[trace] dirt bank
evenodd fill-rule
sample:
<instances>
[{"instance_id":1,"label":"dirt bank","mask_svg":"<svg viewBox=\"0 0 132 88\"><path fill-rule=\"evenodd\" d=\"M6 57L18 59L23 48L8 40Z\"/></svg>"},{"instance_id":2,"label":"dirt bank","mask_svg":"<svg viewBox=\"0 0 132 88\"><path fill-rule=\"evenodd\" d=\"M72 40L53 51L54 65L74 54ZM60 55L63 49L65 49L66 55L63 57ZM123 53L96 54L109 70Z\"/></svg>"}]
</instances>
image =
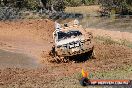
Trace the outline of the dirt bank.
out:
<instances>
[{"instance_id":1,"label":"dirt bank","mask_svg":"<svg viewBox=\"0 0 132 88\"><path fill-rule=\"evenodd\" d=\"M0 69L0 87L7 88L13 88L11 87L20 88L39 88L37 87L44 88L53 88L51 87L60 88L70 85L77 85L73 87L79 87L78 80L77 78L73 78L75 74L80 72L82 68L91 72L91 73L103 71L107 71L114 70L128 66L131 66L132 60L132 49L125 46L120 45L116 44L105 44L100 42L96 42L96 39L95 42L95 47L96 57L84 62L78 63L73 63L72 61L67 63L62 63L58 64L54 63L49 63L45 60L49 58L48 53L50 49L52 44L49 42L52 41L52 33L54 30L54 22L53 22L49 20L18 20L20 21L8 22L0 22L0 49L4 49L9 50L14 52L18 52L26 54L36 58L37 60L42 62L43 66L39 67L41 68L33 69L14 68L10 68ZM92 31L94 35L95 36L99 34L104 36L105 34L109 34L112 38L118 39L122 38L119 33L119 36L115 37L118 33L118 32L100 30L88 29L88 31ZM132 35L128 32L125 36L125 38L130 39ZM71 77L70 79L66 79L65 77ZM42 55L43 53L43 58L41 57ZM58 84L60 82L63 84ZM69 88L71 87L66 87Z\"/></svg>"}]
</instances>

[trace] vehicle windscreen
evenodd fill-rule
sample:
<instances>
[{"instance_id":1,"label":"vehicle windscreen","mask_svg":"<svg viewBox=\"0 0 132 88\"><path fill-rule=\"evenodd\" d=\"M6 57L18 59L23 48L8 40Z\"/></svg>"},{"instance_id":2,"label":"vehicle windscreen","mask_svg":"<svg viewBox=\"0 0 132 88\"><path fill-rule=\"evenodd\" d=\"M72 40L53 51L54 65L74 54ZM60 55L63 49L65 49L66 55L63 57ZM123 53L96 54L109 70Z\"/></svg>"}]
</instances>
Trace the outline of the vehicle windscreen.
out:
<instances>
[{"instance_id":1,"label":"vehicle windscreen","mask_svg":"<svg viewBox=\"0 0 132 88\"><path fill-rule=\"evenodd\" d=\"M63 39L71 38L72 37L76 37L82 35L82 33L78 31L73 31L63 32L59 31L61 32L58 32L58 41L62 40Z\"/></svg>"}]
</instances>

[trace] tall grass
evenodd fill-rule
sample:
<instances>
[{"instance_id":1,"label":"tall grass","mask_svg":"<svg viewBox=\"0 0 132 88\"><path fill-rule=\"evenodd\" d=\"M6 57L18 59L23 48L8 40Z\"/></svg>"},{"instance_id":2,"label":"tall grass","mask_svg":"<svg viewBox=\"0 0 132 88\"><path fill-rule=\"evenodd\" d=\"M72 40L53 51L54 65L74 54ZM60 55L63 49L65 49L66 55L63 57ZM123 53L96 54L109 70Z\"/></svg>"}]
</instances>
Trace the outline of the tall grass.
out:
<instances>
[{"instance_id":1,"label":"tall grass","mask_svg":"<svg viewBox=\"0 0 132 88\"><path fill-rule=\"evenodd\" d=\"M125 39L121 39L117 41L112 39L110 36L105 36L107 37L101 36L97 36L93 39L101 41L106 44L116 44L126 46L132 48L132 42L129 41Z\"/></svg>"},{"instance_id":2,"label":"tall grass","mask_svg":"<svg viewBox=\"0 0 132 88\"><path fill-rule=\"evenodd\" d=\"M91 6L85 6L71 7L66 7L65 12L71 13L75 13L88 14L97 14L99 9L100 9L100 6L98 5L93 5Z\"/></svg>"}]
</instances>

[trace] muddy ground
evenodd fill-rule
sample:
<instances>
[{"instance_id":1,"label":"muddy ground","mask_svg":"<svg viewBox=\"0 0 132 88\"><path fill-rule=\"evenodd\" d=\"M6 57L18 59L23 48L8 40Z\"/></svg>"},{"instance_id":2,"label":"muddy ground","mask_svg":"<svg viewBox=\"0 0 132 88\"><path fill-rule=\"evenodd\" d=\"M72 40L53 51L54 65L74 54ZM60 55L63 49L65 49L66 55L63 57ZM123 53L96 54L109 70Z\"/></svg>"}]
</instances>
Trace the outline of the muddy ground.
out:
<instances>
[{"instance_id":1,"label":"muddy ground","mask_svg":"<svg viewBox=\"0 0 132 88\"><path fill-rule=\"evenodd\" d=\"M79 81L78 82L79 77L77 76L81 71L82 68L90 72L91 73L95 73L109 71L114 71L118 69L124 70L124 68L129 67L131 67L132 59L132 49L126 46L121 45L117 44L106 44L102 42L100 42L95 39L94 38L95 50L96 56L84 62L76 63L73 62L75 61L70 61L67 63L50 63L47 61L50 57L51 58L48 54L49 50L51 49L52 43L51 44L52 38L52 33L54 30L54 22L46 19L47 20L22 20L9 22L9 21L4 22L0 22L0 48L1 50L5 50L10 52L23 54L31 58L33 58L33 63L35 58L35 61L38 61L34 64L35 66L37 62L38 67L32 68L26 67L26 68L17 66L14 62L17 59L21 60L19 63L23 60L19 56L14 59L13 58L9 61L14 64L12 68L9 64L9 66L4 65L0 66L0 88L53 88L51 87L60 88L80 88ZM92 29L93 34L98 35L97 33L99 33L100 35L101 30L96 32L95 29ZM126 80L128 77L132 79L131 72L132 74L131 70L128 75L127 73ZM2 59L5 64L2 54L0 58L0 64L2 64ZM127 39L126 37L132 36L132 34L131 34L125 36L126 40ZM93 78L99 78L98 74ZM109 32L102 32L106 34L111 32ZM26 60L25 64L29 64L27 62ZM7 58L10 58L10 54L9 57ZM111 36L113 36L112 33Z\"/></svg>"}]
</instances>

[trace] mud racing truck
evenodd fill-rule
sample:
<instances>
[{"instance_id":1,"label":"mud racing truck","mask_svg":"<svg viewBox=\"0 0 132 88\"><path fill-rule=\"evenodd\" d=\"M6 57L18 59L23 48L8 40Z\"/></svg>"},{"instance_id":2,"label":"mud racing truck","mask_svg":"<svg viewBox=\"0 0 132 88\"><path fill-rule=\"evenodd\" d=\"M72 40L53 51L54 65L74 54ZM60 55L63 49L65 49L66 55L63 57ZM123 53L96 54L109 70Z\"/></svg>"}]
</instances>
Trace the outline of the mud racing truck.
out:
<instances>
[{"instance_id":1,"label":"mud racing truck","mask_svg":"<svg viewBox=\"0 0 132 88\"><path fill-rule=\"evenodd\" d=\"M53 36L54 44L51 51L52 55L52 56L57 57L66 57L79 55L85 53L90 53L88 54L93 55L93 51L94 47L93 42L93 38L92 33L88 32L84 29L82 27L76 19L73 24L74 25L69 26L68 24L64 24L63 28L59 23L56 23L56 29L53 33Z\"/></svg>"}]
</instances>

